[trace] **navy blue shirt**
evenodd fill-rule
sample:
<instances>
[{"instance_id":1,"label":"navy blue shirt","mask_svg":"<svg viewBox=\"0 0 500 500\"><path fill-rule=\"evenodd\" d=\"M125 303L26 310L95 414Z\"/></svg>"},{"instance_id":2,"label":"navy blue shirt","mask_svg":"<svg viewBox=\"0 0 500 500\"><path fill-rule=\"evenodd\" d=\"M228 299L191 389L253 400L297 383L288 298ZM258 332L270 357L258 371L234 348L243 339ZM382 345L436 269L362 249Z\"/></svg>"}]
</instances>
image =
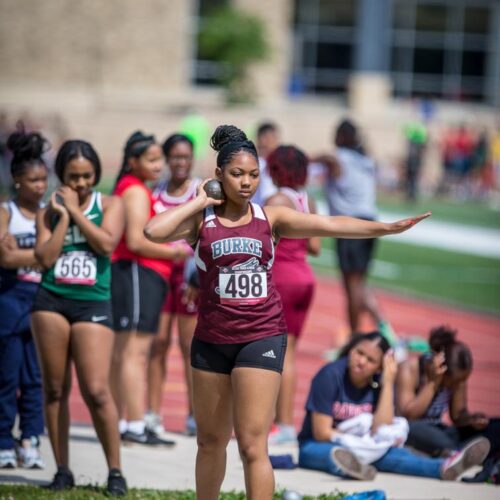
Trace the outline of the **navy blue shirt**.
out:
<instances>
[{"instance_id":1,"label":"navy blue shirt","mask_svg":"<svg viewBox=\"0 0 500 500\"><path fill-rule=\"evenodd\" d=\"M309 395L306 404L306 414L303 425L298 437L299 441L313 439L312 428L312 412L320 413L333 417L333 426L343 421L364 413L374 413L380 390L374 388L369 385L363 388L357 388L351 383L348 373L348 357L344 357L336 361L329 363L319 370L312 382Z\"/></svg>"}]
</instances>

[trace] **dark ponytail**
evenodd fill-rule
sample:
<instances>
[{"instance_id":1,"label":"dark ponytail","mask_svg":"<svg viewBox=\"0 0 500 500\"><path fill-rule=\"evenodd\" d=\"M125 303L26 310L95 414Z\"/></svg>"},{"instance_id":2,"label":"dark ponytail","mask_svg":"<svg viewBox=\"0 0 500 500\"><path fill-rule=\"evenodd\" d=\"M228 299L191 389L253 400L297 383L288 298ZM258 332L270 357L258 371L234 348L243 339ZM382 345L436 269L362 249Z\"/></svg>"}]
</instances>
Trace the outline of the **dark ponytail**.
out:
<instances>
[{"instance_id":1,"label":"dark ponytail","mask_svg":"<svg viewBox=\"0 0 500 500\"><path fill-rule=\"evenodd\" d=\"M43 153L50 149L50 144L40 133L36 132L27 133L22 122L17 123L17 130L10 135L7 140L7 146L13 154L11 162L11 174L13 178L17 177L23 174L27 168L37 165L46 166L42 158Z\"/></svg>"},{"instance_id":2,"label":"dark ponytail","mask_svg":"<svg viewBox=\"0 0 500 500\"><path fill-rule=\"evenodd\" d=\"M128 139L124 147L122 165L115 182L115 187L123 176L130 171L129 160L131 158L138 158L148 150L150 146L156 143L155 135L146 135L141 131L135 131Z\"/></svg>"},{"instance_id":3,"label":"dark ponytail","mask_svg":"<svg viewBox=\"0 0 500 500\"><path fill-rule=\"evenodd\" d=\"M365 340L372 341L378 341L378 346L381 350L384 355L391 347L389 343L385 337L378 331L373 331L365 334L363 333L357 333L352 336L350 340L346 345L341 348L338 354L338 359L348 356L351 350L357 345L361 342Z\"/></svg>"},{"instance_id":4,"label":"dark ponytail","mask_svg":"<svg viewBox=\"0 0 500 500\"><path fill-rule=\"evenodd\" d=\"M243 151L252 154L258 162L258 155L254 143L248 139L245 133L236 127L231 125L221 125L216 129L211 138L210 143L212 148L218 152L217 161L217 167L222 168L233 160L232 159L238 152Z\"/></svg>"},{"instance_id":5,"label":"dark ponytail","mask_svg":"<svg viewBox=\"0 0 500 500\"><path fill-rule=\"evenodd\" d=\"M443 352L445 356L445 363L447 367L447 373L452 375L457 371L468 371L472 370L473 363L471 351L468 346L456 339L457 331L444 324L431 330L429 340L429 344L433 352Z\"/></svg>"}]
</instances>

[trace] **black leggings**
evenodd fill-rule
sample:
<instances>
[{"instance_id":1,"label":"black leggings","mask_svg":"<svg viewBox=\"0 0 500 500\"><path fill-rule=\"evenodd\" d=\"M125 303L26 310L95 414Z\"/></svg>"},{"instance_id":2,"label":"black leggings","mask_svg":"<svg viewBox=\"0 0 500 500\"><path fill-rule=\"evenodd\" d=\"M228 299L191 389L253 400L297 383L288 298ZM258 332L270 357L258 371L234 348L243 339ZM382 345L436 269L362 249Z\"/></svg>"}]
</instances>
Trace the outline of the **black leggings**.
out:
<instances>
[{"instance_id":1,"label":"black leggings","mask_svg":"<svg viewBox=\"0 0 500 500\"><path fill-rule=\"evenodd\" d=\"M443 424L435 424L424 421L413 421L409 422L410 429L408 439L406 444L416 449L435 457L446 455L448 452L459 449L468 441L473 438L481 436L485 437L491 442L491 449L488 456L500 458L500 418L492 418L486 428L482 430L477 430L471 427L463 427L447 426Z\"/></svg>"}]
</instances>

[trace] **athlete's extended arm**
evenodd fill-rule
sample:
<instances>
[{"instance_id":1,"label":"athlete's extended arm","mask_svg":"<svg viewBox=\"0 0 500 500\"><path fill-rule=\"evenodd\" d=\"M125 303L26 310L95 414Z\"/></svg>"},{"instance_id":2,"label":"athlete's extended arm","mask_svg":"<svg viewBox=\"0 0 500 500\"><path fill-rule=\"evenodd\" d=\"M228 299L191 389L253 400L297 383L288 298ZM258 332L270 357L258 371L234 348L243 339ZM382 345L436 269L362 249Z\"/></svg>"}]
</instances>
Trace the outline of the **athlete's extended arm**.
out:
<instances>
[{"instance_id":1,"label":"athlete's extended arm","mask_svg":"<svg viewBox=\"0 0 500 500\"><path fill-rule=\"evenodd\" d=\"M153 217L146 225L144 229L144 235L150 240L157 243L175 241L180 239L184 239L189 243L194 243L197 238L197 234L202 212L207 206L223 204L223 200L216 200L207 196L203 188L203 186L211 179L207 179L198 186L198 194L196 198L182 205L170 209Z\"/></svg>"},{"instance_id":2,"label":"athlete's extended arm","mask_svg":"<svg viewBox=\"0 0 500 500\"><path fill-rule=\"evenodd\" d=\"M123 232L125 218L122 200L115 196L103 198L103 219L100 226L96 225L93 221L88 219L79 206L77 193L67 186L63 186L58 190L58 194L62 197L64 204L74 222L79 228L88 243L97 254L106 256L110 256L117 244Z\"/></svg>"},{"instance_id":3,"label":"athlete's extended arm","mask_svg":"<svg viewBox=\"0 0 500 500\"><path fill-rule=\"evenodd\" d=\"M37 213L36 226L37 238L35 248L35 256L44 268L49 268L55 263L61 252L63 246L64 240L70 221L70 217L67 209L55 201L55 191L51 197L50 205ZM50 218L57 214L59 218L53 230L50 229Z\"/></svg>"},{"instance_id":4,"label":"athlete's extended arm","mask_svg":"<svg viewBox=\"0 0 500 500\"><path fill-rule=\"evenodd\" d=\"M313 214L303 214L285 207L265 207L265 211L272 226L274 234L279 237L296 238L309 238L315 236L358 239L377 237L404 232L422 220L430 216L430 212L411 218L389 223L370 221L344 216L325 216Z\"/></svg>"}]
</instances>

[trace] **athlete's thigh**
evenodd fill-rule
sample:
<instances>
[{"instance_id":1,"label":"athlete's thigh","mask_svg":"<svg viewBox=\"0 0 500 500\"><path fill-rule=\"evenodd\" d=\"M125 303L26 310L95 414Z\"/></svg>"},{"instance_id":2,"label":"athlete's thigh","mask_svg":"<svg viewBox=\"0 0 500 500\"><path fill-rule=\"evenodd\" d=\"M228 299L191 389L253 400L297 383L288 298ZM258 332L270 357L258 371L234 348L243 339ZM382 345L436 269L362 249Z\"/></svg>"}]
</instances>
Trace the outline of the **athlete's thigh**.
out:
<instances>
[{"instance_id":1,"label":"athlete's thigh","mask_svg":"<svg viewBox=\"0 0 500 500\"><path fill-rule=\"evenodd\" d=\"M77 322L72 325L71 340L71 346L72 356L78 376L80 384L89 387L94 383L102 384L104 381L108 381L114 340L114 332L108 327L94 323L88 322Z\"/></svg>"},{"instance_id":2,"label":"athlete's thigh","mask_svg":"<svg viewBox=\"0 0 500 500\"><path fill-rule=\"evenodd\" d=\"M46 383L49 379L53 385L63 385L69 365L70 352L71 325L62 315L52 312L40 311L32 312L31 322L33 335L37 349L41 369Z\"/></svg>"},{"instance_id":3,"label":"athlete's thigh","mask_svg":"<svg viewBox=\"0 0 500 500\"><path fill-rule=\"evenodd\" d=\"M194 413L197 424L197 434L202 438L212 436L219 436L229 440L232 432L232 405L231 376L227 374L219 373L192 368L193 388L193 397Z\"/></svg>"},{"instance_id":4,"label":"athlete's thigh","mask_svg":"<svg viewBox=\"0 0 500 500\"><path fill-rule=\"evenodd\" d=\"M281 374L276 371L259 368L239 367L233 370L231 376L233 392L233 417L236 436L260 436L267 435L274 417L277 399L281 381Z\"/></svg>"}]
</instances>

